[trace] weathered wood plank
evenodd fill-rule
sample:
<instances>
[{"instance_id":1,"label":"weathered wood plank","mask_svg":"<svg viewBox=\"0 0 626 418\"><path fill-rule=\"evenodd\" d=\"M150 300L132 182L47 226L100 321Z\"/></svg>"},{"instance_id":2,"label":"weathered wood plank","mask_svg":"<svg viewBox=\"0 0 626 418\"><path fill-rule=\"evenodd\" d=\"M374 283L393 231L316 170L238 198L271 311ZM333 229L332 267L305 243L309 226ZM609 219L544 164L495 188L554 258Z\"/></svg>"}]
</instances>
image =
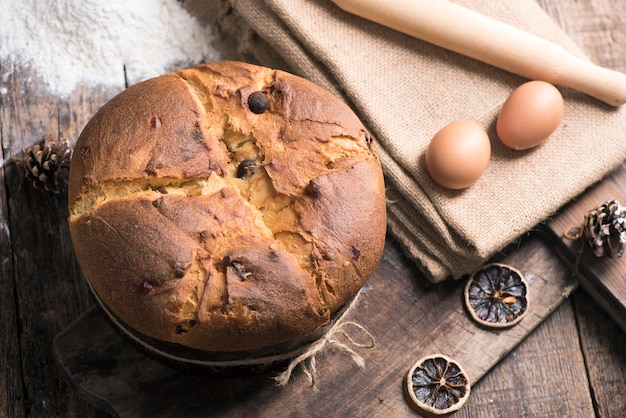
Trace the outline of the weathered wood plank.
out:
<instances>
[{"instance_id":1,"label":"weathered wood plank","mask_svg":"<svg viewBox=\"0 0 626 418\"><path fill-rule=\"evenodd\" d=\"M548 240L552 241L565 259L577 273L582 287L606 310L626 333L626 260L620 258L596 257L583 241L567 239L563 236L564 232L581 224L587 211L595 208L605 202L616 199L626 205L626 164L602 181L602 183L590 189L573 202L562 209L546 226L545 231Z\"/></svg>"},{"instance_id":2,"label":"weathered wood plank","mask_svg":"<svg viewBox=\"0 0 626 418\"><path fill-rule=\"evenodd\" d=\"M208 24L210 23L213 17L219 10L219 6L214 5L217 2L208 2L204 0L181 0L181 5L201 22Z\"/></svg>"},{"instance_id":3,"label":"weathered wood plank","mask_svg":"<svg viewBox=\"0 0 626 418\"><path fill-rule=\"evenodd\" d=\"M617 417L624 416L626 412L626 406L624 402L624 390L626 383L626 335L600 306L584 292L576 292L573 298L575 310L579 325L580 342L587 366L587 374L593 389L592 393L597 409L597 417Z\"/></svg>"},{"instance_id":4,"label":"weathered wood plank","mask_svg":"<svg viewBox=\"0 0 626 418\"><path fill-rule=\"evenodd\" d=\"M494 371L488 374L478 384L471 396L465 409L456 414L459 418L464 417L498 418L503 417L594 417L594 410L588 382L585 378L585 362L581 352L571 303L564 303L519 346L500 363Z\"/></svg>"},{"instance_id":5,"label":"weathered wood plank","mask_svg":"<svg viewBox=\"0 0 626 418\"><path fill-rule=\"evenodd\" d=\"M32 188L30 183L26 182L19 166L9 159L4 166L8 213L7 224L10 230L13 253L13 271L5 278L11 285L12 297L17 304L17 318L20 333L7 341L19 342L19 356L14 352L11 367L17 370L9 373L14 382L20 385L22 412L15 416L47 416L67 413L80 416L93 412L93 408L79 399L61 378L54 363L51 349L54 336L69 324L93 302L79 274L78 266L73 253L67 222L67 204L65 194L45 194ZM6 153L5 158L20 157L25 149L50 134L72 140L98 105L109 99L93 91L83 90L79 97L62 99L48 94L36 76L23 68L5 68L1 77L6 81L1 115L2 133L2 146ZM21 403L10 400L9 404L19 408ZM92 99L84 100L88 94Z\"/></svg>"},{"instance_id":6,"label":"weathered wood plank","mask_svg":"<svg viewBox=\"0 0 626 418\"><path fill-rule=\"evenodd\" d=\"M547 12L585 52L593 62L622 72L626 70L626 32L624 28L626 24L626 4L621 0L588 0L582 1L536 0Z\"/></svg>"},{"instance_id":7,"label":"weathered wood plank","mask_svg":"<svg viewBox=\"0 0 626 418\"><path fill-rule=\"evenodd\" d=\"M14 296L14 283L13 260L9 222L9 215L4 167L6 163L3 163L0 173L0 325L0 360L0 377L0 416L24 416L23 399L20 350L18 335L18 322L16 302ZM0 136L5 128L3 126L5 106L5 98L0 94ZM0 62L0 75L7 71ZM4 151L3 146L0 150L0 157L3 157ZM4 83L0 77L0 87L4 88Z\"/></svg>"}]
</instances>

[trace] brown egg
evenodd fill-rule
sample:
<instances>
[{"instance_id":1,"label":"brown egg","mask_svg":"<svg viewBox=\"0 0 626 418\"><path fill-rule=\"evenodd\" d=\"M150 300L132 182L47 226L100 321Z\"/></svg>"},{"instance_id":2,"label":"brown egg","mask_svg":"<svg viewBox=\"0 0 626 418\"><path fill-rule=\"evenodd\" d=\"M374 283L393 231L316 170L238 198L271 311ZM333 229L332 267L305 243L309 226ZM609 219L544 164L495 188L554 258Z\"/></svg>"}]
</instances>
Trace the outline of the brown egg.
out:
<instances>
[{"instance_id":1,"label":"brown egg","mask_svg":"<svg viewBox=\"0 0 626 418\"><path fill-rule=\"evenodd\" d=\"M546 140L556 129L560 123L563 115L564 103L562 96L556 87L547 82L535 80L523 84L516 88L505 102L498 117L496 127L498 136L503 143L510 148L518 150L524 150L537 146Z\"/></svg>"},{"instance_id":2,"label":"brown egg","mask_svg":"<svg viewBox=\"0 0 626 418\"><path fill-rule=\"evenodd\" d=\"M474 183L481 175L487 167L491 153L491 145L487 134L481 125L475 122L467 120L461 120L450 123L435 134L428 147L425 156L426 168L432 179L441 186L451 189L463 189Z\"/></svg>"}]
</instances>

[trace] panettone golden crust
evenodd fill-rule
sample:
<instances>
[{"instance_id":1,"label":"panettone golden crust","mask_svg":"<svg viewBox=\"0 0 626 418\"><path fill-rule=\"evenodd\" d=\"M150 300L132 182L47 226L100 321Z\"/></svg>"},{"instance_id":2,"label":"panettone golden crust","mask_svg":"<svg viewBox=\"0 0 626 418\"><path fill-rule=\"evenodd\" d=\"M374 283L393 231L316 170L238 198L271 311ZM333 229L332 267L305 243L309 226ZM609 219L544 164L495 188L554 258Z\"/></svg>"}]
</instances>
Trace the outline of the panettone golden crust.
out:
<instances>
[{"instance_id":1,"label":"panettone golden crust","mask_svg":"<svg viewBox=\"0 0 626 418\"><path fill-rule=\"evenodd\" d=\"M70 172L69 190L70 228L76 254L89 283L103 304L123 322L145 336L201 350L216 352L251 350L300 339L328 323L336 312L357 293L373 271L383 251L386 223L383 175L370 137L349 107L323 89L292 74L237 62L218 62L169 74L131 86L104 106L86 126L76 144ZM257 109L247 102L253 93L261 91L266 107Z\"/></svg>"}]
</instances>

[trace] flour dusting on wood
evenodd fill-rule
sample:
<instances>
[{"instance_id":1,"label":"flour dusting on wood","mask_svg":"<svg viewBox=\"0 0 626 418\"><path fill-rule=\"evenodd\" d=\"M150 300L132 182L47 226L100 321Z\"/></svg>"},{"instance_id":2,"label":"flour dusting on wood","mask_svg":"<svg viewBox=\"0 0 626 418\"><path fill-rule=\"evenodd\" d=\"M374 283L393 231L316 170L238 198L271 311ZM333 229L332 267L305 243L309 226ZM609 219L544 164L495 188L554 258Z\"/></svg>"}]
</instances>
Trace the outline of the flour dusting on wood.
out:
<instances>
[{"instance_id":1,"label":"flour dusting on wood","mask_svg":"<svg viewBox=\"0 0 626 418\"><path fill-rule=\"evenodd\" d=\"M42 79L51 92L62 96L69 95L78 85L122 87L158 75L176 68L219 59L219 53L214 45L215 38L210 27L202 24L185 10L177 0L110 0L106 1L92 0L0 0L0 60L5 63L10 62L17 67L29 67ZM0 95L6 94L5 80L0 80Z\"/></svg>"}]
</instances>

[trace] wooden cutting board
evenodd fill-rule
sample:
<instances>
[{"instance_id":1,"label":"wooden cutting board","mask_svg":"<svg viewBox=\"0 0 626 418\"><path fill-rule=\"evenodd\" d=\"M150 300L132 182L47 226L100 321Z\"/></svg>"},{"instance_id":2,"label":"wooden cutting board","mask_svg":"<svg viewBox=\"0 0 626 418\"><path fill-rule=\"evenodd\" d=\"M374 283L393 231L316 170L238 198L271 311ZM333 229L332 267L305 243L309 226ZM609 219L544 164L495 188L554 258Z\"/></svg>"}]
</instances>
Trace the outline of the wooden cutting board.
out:
<instances>
[{"instance_id":1,"label":"wooden cutting board","mask_svg":"<svg viewBox=\"0 0 626 418\"><path fill-rule=\"evenodd\" d=\"M564 237L564 232L581 224L587 212L599 206L605 202L617 199L622 205L626 205L626 162L598 185L590 189L561 210L549 223L543 225L541 229L547 242L554 247L557 253L572 270L576 272L582 288L596 300L626 333L626 254L620 258L597 257L579 241L574 241Z\"/></svg>"},{"instance_id":2,"label":"wooden cutting board","mask_svg":"<svg viewBox=\"0 0 626 418\"><path fill-rule=\"evenodd\" d=\"M90 401L113 415L126 417L207 416L247 417L306 416L310 417L349 416L387 417L412 415L402 391L402 379L411 365L424 355L442 353L454 358L463 365L474 384L516 346L577 287L577 281L566 267L540 238L530 237L511 253L497 260L519 268L528 281L530 305L528 315L514 328L495 331L481 328L472 321L463 306L462 292L465 281L430 284L416 272L415 266L401 254L394 242L388 241L383 258L376 272L361 292L358 303L344 320L357 322L374 337L375 345L370 348L354 348L365 359L365 368L360 368L343 352L335 346L329 346L316 358L317 384L312 388L304 373L297 369L286 387L276 387L271 373L244 377L221 378L183 373L167 367L138 352L112 329L97 308L91 309L56 337L54 347L58 364L74 387ZM345 329L355 340L369 343L369 339L354 326ZM342 342L350 344L343 335L337 335Z\"/></svg>"}]
</instances>

